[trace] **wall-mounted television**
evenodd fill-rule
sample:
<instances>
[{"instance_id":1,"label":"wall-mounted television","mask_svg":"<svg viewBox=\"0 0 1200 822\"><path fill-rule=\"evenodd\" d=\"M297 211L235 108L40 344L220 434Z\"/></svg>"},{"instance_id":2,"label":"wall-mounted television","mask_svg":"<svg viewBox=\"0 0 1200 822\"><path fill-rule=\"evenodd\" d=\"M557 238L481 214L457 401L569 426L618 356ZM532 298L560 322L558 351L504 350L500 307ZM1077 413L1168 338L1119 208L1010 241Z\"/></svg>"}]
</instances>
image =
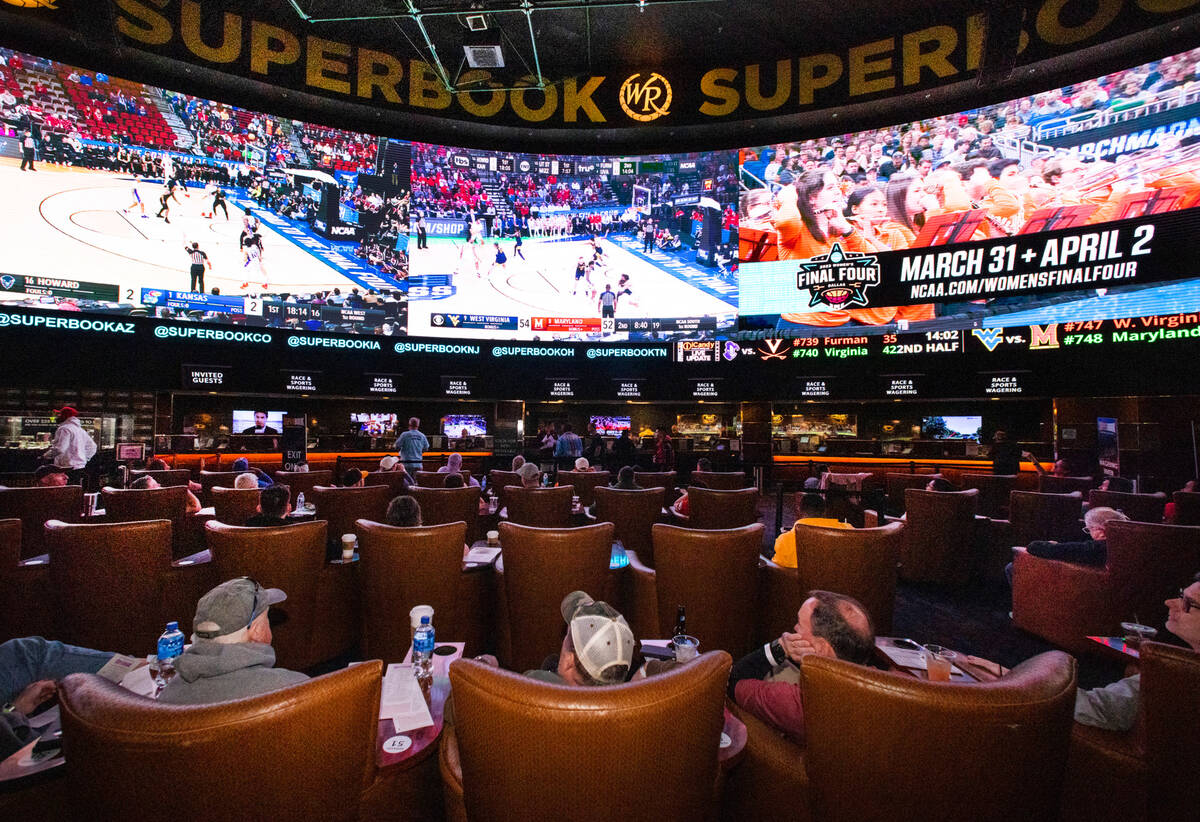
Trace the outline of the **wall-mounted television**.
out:
<instances>
[{"instance_id":1,"label":"wall-mounted television","mask_svg":"<svg viewBox=\"0 0 1200 822\"><path fill-rule=\"evenodd\" d=\"M278 434L282 431L283 421L286 411L246 409L242 410L234 410L232 416L231 432L235 434L253 434L257 433L270 434Z\"/></svg>"},{"instance_id":2,"label":"wall-mounted television","mask_svg":"<svg viewBox=\"0 0 1200 822\"><path fill-rule=\"evenodd\" d=\"M980 441L982 420L981 416L976 415L956 416L943 416L923 416L921 430L924 439L947 439Z\"/></svg>"},{"instance_id":3,"label":"wall-mounted television","mask_svg":"<svg viewBox=\"0 0 1200 822\"><path fill-rule=\"evenodd\" d=\"M485 436L487 432L487 422L484 416L476 414L464 414L460 415L447 415L441 418L441 432L449 438L456 438Z\"/></svg>"},{"instance_id":4,"label":"wall-mounted television","mask_svg":"<svg viewBox=\"0 0 1200 822\"><path fill-rule=\"evenodd\" d=\"M398 424L398 416L393 413L364 413L351 413L351 422L358 425L360 433L372 436L379 436L395 430Z\"/></svg>"},{"instance_id":5,"label":"wall-mounted television","mask_svg":"<svg viewBox=\"0 0 1200 822\"><path fill-rule=\"evenodd\" d=\"M589 421L589 427L602 436L620 436L624 431L631 430L631 416L606 416L592 415Z\"/></svg>"}]
</instances>

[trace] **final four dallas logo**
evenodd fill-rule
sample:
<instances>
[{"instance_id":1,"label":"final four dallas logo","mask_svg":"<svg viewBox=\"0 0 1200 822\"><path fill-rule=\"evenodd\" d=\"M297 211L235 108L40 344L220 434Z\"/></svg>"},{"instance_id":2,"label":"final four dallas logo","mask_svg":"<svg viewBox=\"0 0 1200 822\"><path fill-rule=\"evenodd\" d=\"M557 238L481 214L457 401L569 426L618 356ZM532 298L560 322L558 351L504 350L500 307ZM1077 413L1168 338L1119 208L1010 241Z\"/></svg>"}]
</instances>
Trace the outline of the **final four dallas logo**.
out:
<instances>
[{"instance_id":1,"label":"final four dallas logo","mask_svg":"<svg viewBox=\"0 0 1200 822\"><path fill-rule=\"evenodd\" d=\"M881 272L876 256L862 253L844 251L839 243L835 242L827 254L816 256L800 262L800 269L797 274L797 288L802 291L807 290L811 293L810 308L823 305L836 309L844 309L856 306L868 306L869 300L865 290L881 283Z\"/></svg>"}]
</instances>

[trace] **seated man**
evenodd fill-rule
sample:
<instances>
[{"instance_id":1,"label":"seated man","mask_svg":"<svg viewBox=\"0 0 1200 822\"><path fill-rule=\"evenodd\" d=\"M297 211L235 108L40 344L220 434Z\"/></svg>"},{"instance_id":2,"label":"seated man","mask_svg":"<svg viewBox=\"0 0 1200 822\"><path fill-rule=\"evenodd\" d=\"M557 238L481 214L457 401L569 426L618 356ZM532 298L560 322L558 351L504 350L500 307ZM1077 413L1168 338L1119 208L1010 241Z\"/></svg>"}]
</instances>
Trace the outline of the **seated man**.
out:
<instances>
[{"instance_id":1,"label":"seated man","mask_svg":"<svg viewBox=\"0 0 1200 822\"><path fill-rule=\"evenodd\" d=\"M287 597L282 590L264 588L252 580L244 577L222 583L204 595L198 602L193 625L192 645L175 661L176 674L159 695L159 701L174 704L206 704L260 695L307 680L304 673L274 668L275 653L271 645L272 634L268 618L269 606L284 601Z\"/></svg>"},{"instance_id":2,"label":"seated man","mask_svg":"<svg viewBox=\"0 0 1200 822\"><path fill-rule=\"evenodd\" d=\"M362 471L356 468L351 468L344 472L341 479L341 487L347 488L356 487L364 487L365 483L365 476Z\"/></svg>"},{"instance_id":3,"label":"seated man","mask_svg":"<svg viewBox=\"0 0 1200 822\"><path fill-rule=\"evenodd\" d=\"M454 452L448 456L446 465L441 466L437 469L437 473L445 473L462 475L462 458L461 454ZM469 481L470 485L474 487L478 487L479 483L473 476Z\"/></svg>"},{"instance_id":4,"label":"seated man","mask_svg":"<svg viewBox=\"0 0 1200 822\"><path fill-rule=\"evenodd\" d=\"M262 488L269 487L275 483L260 469L251 467L247 458L241 456L233 462L231 470L242 472L248 472L254 476L258 487Z\"/></svg>"},{"instance_id":5,"label":"seated man","mask_svg":"<svg viewBox=\"0 0 1200 822\"><path fill-rule=\"evenodd\" d=\"M616 480L613 484L612 487L622 490L642 490L636 485L634 477L635 472L633 467L627 465L619 469Z\"/></svg>"},{"instance_id":6,"label":"seated man","mask_svg":"<svg viewBox=\"0 0 1200 822\"><path fill-rule=\"evenodd\" d=\"M531 463L524 463L517 472L521 478L523 488L538 488L540 485L541 473L538 465Z\"/></svg>"},{"instance_id":7,"label":"seated man","mask_svg":"<svg viewBox=\"0 0 1200 822\"><path fill-rule=\"evenodd\" d=\"M240 474L234 479L234 488L241 490L256 490L259 488L258 479L254 474L247 471Z\"/></svg>"},{"instance_id":8,"label":"seated man","mask_svg":"<svg viewBox=\"0 0 1200 822\"><path fill-rule=\"evenodd\" d=\"M38 731L29 727L28 718L38 707L54 696L56 681L72 673L96 673L114 656L110 653L72 646L38 637L23 637L9 640L0 645L0 701L3 705L0 715L0 759L6 758L38 737Z\"/></svg>"},{"instance_id":9,"label":"seated man","mask_svg":"<svg viewBox=\"0 0 1200 822\"><path fill-rule=\"evenodd\" d=\"M561 604L561 613L568 627L554 670L542 669L527 671L525 676L550 683L581 686L598 686L622 683L627 679L634 655L635 643L632 631L624 617L607 603L594 601L589 595L581 591L575 591L565 597Z\"/></svg>"},{"instance_id":10,"label":"seated man","mask_svg":"<svg viewBox=\"0 0 1200 822\"><path fill-rule=\"evenodd\" d=\"M1134 493L1134 485L1131 479L1117 476L1111 476L1104 479L1096 489L1102 491L1108 491L1124 493Z\"/></svg>"},{"instance_id":11,"label":"seated man","mask_svg":"<svg viewBox=\"0 0 1200 822\"><path fill-rule=\"evenodd\" d=\"M585 457L580 457L575 460L574 466L574 470L578 472L590 472L596 470L591 467L589 460Z\"/></svg>"},{"instance_id":12,"label":"seated man","mask_svg":"<svg viewBox=\"0 0 1200 822\"><path fill-rule=\"evenodd\" d=\"M285 516L293 510L290 501L290 492L288 487L277 485L262 490L257 514L249 518L246 522L246 527L277 527L289 524Z\"/></svg>"},{"instance_id":13,"label":"seated man","mask_svg":"<svg viewBox=\"0 0 1200 822\"><path fill-rule=\"evenodd\" d=\"M1140 674L1136 674L1104 687L1086 691L1081 689L1077 690L1075 709L1075 722L1113 731L1128 731L1134 726L1138 714L1140 693ZM1179 592L1179 596L1165 601L1169 613L1166 625L1167 630L1186 642L1194 651L1200 652L1200 574L1196 574L1191 585Z\"/></svg>"},{"instance_id":14,"label":"seated man","mask_svg":"<svg viewBox=\"0 0 1200 822\"><path fill-rule=\"evenodd\" d=\"M69 477L65 470L53 465L44 465L37 468L34 473L34 482L37 487L59 487L67 485Z\"/></svg>"},{"instance_id":15,"label":"seated man","mask_svg":"<svg viewBox=\"0 0 1200 822\"><path fill-rule=\"evenodd\" d=\"M1084 516L1084 531L1091 539L1068 542L1044 541L1033 541L1026 547L1026 551L1033 556L1084 565L1099 566L1105 565L1107 557L1105 534L1106 524L1112 520L1127 521L1128 517L1124 513L1108 507L1095 507L1087 510ZM1006 564L1005 573L1010 585L1012 585L1013 563Z\"/></svg>"},{"instance_id":16,"label":"seated man","mask_svg":"<svg viewBox=\"0 0 1200 822\"><path fill-rule=\"evenodd\" d=\"M400 495L390 501L385 516L386 524L397 527L420 527L422 523L422 516L419 503L414 497L407 495Z\"/></svg>"},{"instance_id":17,"label":"seated man","mask_svg":"<svg viewBox=\"0 0 1200 822\"><path fill-rule=\"evenodd\" d=\"M821 495L813 493L804 493L800 501L800 517L791 529L780 535L775 541L773 561L780 566L791 568L797 568L797 526L814 526L847 529L853 529L852 525L833 518L825 518L826 509L825 500Z\"/></svg>"},{"instance_id":18,"label":"seated man","mask_svg":"<svg viewBox=\"0 0 1200 822\"><path fill-rule=\"evenodd\" d=\"M153 476L145 475L133 481L129 487L136 490L149 490L158 489L162 487ZM191 490L186 490L186 513L191 514L197 513L201 507L200 503L197 497L193 494Z\"/></svg>"},{"instance_id":19,"label":"seated man","mask_svg":"<svg viewBox=\"0 0 1200 822\"><path fill-rule=\"evenodd\" d=\"M785 632L777 639L737 661L731 671L728 687L729 696L741 707L783 733L798 744L803 745L805 738L803 695L796 669L807 654L841 659L861 665L870 664L874 654L874 630L872 621L862 605L851 597L826 591L812 591L799 610L794 632Z\"/></svg>"},{"instance_id":20,"label":"seated man","mask_svg":"<svg viewBox=\"0 0 1200 822\"><path fill-rule=\"evenodd\" d=\"M170 467L165 460L158 458L152 458L146 463L146 471L163 471L170 470ZM189 490L195 493L202 490L202 486L195 481L189 480L188 485Z\"/></svg>"},{"instance_id":21,"label":"seated man","mask_svg":"<svg viewBox=\"0 0 1200 822\"><path fill-rule=\"evenodd\" d=\"M519 454L513 457L510 470L513 472L517 472L526 462L525 457Z\"/></svg>"},{"instance_id":22,"label":"seated man","mask_svg":"<svg viewBox=\"0 0 1200 822\"><path fill-rule=\"evenodd\" d=\"M444 482L443 488L460 488L467 487L462 475L457 473L448 475Z\"/></svg>"}]
</instances>

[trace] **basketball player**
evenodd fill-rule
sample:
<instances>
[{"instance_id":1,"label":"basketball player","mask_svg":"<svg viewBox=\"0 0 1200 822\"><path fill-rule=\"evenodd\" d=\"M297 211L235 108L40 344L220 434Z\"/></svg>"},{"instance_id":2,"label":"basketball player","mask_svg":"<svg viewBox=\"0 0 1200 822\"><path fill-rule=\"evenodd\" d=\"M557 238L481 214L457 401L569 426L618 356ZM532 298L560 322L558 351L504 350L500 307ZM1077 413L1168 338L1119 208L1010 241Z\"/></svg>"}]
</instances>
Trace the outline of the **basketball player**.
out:
<instances>
[{"instance_id":1,"label":"basketball player","mask_svg":"<svg viewBox=\"0 0 1200 822\"><path fill-rule=\"evenodd\" d=\"M269 283L263 260L264 249L261 236L258 232L254 231L248 237L244 237L243 248L245 256L244 268L255 262L264 280L262 284L263 289L269 288ZM249 288L249 281L242 283L242 289Z\"/></svg>"},{"instance_id":2,"label":"basketball player","mask_svg":"<svg viewBox=\"0 0 1200 822\"><path fill-rule=\"evenodd\" d=\"M507 258L499 243L494 243L495 251L495 259L489 271L489 278L493 270L499 267L502 271L506 271Z\"/></svg>"},{"instance_id":3,"label":"basketball player","mask_svg":"<svg viewBox=\"0 0 1200 822\"><path fill-rule=\"evenodd\" d=\"M226 202L226 194L223 188L219 186L214 186L213 197L213 201L207 216L211 219L215 217L215 210L219 207L224 214L226 221L230 220Z\"/></svg>"},{"instance_id":4,"label":"basketball player","mask_svg":"<svg viewBox=\"0 0 1200 822\"><path fill-rule=\"evenodd\" d=\"M617 300L619 301L623 295L629 298L627 301L630 305L637 305L631 286L630 278L628 274L622 274L619 279L617 289Z\"/></svg>"},{"instance_id":5,"label":"basketball player","mask_svg":"<svg viewBox=\"0 0 1200 822\"><path fill-rule=\"evenodd\" d=\"M580 256L577 262L574 277L574 287L572 293L573 297L577 293L579 286L580 280L584 278L587 274L587 264L584 257Z\"/></svg>"},{"instance_id":6,"label":"basketball player","mask_svg":"<svg viewBox=\"0 0 1200 822\"><path fill-rule=\"evenodd\" d=\"M185 251L189 256L191 260L190 273L191 277L190 292L205 293L204 276L205 267L211 270L212 266L207 254L199 248L198 242L193 242L190 247L185 246Z\"/></svg>"},{"instance_id":7,"label":"basketball player","mask_svg":"<svg viewBox=\"0 0 1200 822\"><path fill-rule=\"evenodd\" d=\"M167 224L170 224L169 215L169 204L172 193L170 189L165 189L159 197L160 203L160 208L155 217L163 218Z\"/></svg>"},{"instance_id":8,"label":"basketball player","mask_svg":"<svg viewBox=\"0 0 1200 822\"><path fill-rule=\"evenodd\" d=\"M520 257L523 261L527 261L523 254L522 248L523 240L520 227L517 227L514 233L515 241L515 246L514 251L515 255Z\"/></svg>"},{"instance_id":9,"label":"basketball player","mask_svg":"<svg viewBox=\"0 0 1200 822\"><path fill-rule=\"evenodd\" d=\"M140 210L140 217L147 218L145 211L145 205L140 195L139 186L139 180L135 177L131 186L131 191L134 198L133 202L127 207L123 209L123 213L128 213L136 207Z\"/></svg>"}]
</instances>

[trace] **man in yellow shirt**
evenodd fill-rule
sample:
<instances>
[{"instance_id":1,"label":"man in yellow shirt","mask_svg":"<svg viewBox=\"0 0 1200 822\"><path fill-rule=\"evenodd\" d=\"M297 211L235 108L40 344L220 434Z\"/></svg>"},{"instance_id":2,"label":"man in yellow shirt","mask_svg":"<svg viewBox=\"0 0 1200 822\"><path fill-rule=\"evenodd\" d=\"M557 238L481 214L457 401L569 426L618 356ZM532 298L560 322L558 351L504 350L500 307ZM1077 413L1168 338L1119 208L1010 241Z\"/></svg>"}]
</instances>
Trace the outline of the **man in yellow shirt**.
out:
<instances>
[{"instance_id":1,"label":"man in yellow shirt","mask_svg":"<svg viewBox=\"0 0 1200 822\"><path fill-rule=\"evenodd\" d=\"M825 518L825 500L820 494L806 493L800 499L800 517L792 529L780 535L775 542L773 561L780 566L792 568L797 567L796 526L813 526L845 529L854 528L850 524L831 518Z\"/></svg>"}]
</instances>

